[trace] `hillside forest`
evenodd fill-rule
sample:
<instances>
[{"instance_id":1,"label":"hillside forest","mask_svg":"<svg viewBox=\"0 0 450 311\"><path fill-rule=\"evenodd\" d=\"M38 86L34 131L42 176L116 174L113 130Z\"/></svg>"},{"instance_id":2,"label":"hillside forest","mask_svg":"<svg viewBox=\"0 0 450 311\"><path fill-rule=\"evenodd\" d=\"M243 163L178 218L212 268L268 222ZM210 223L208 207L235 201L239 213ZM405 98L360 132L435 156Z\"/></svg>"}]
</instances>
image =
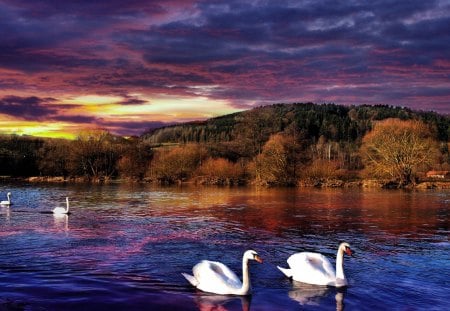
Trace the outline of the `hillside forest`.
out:
<instances>
[{"instance_id":1,"label":"hillside forest","mask_svg":"<svg viewBox=\"0 0 450 311\"><path fill-rule=\"evenodd\" d=\"M118 179L170 184L185 182L201 184L230 185L255 184L268 186L337 185L369 179L400 187L413 185L426 178L426 171L450 171L449 139L450 135L450 117L431 112L415 111L405 108L381 105L373 106L345 106L329 104L295 103L265 106L202 121L179 124L151 130L138 137L118 137L102 129L80 132L75 140L54 139L12 135L0 135L0 176L24 178L34 176L52 180L105 182Z\"/></svg>"}]
</instances>

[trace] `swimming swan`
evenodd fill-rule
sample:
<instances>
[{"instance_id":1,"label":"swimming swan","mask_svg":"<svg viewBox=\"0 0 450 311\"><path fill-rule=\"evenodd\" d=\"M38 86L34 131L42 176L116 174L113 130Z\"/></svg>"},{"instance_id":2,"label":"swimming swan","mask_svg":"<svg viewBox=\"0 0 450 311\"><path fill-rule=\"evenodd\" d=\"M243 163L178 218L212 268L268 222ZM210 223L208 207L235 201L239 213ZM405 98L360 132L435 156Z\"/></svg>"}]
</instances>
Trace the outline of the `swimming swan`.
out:
<instances>
[{"instance_id":1,"label":"swimming swan","mask_svg":"<svg viewBox=\"0 0 450 311\"><path fill-rule=\"evenodd\" d=\"M319 253L305 252L297 253L290 256L287 260L290 269L282 268L278 266L278 269L288 277L292 277L296 281L310 284L340 287L349 285L344 273L343 264L343 254L352 255L353 253L349 244L344 242L339 245L336 258L336 272L333 268L330 262L326 257Z\"/></svg>"},{"instance_id":2,"label":"swimming swan","mask_svg":"<svg viewBox=\"0 0 450 311\"><path fill-rule=\"evenodd\" d=\"M0 202L0 205L9 205L13 204L11 202L11 192L8 192L7 195L7 200L4 200Z\"/></svg>"},{"instance_id":3,"label":"swimming swan","mask_svg":"<svg viewBox=\"0 0 450 311\"><path fill-rule=\"evenodd\" d=\"M243 280L242 284L241 282L234 272L230 270L227 266L219 262L203 260L193 267L193 276L182 272L182 274L193 286L202 291L218 294L227 295L249 295L251 292L251 287L249 273L249 260L254 260L262 264L262 260L259 256L256 251L248 250L244 253L242 261Z\"/></svg>"},{"instance_id":4,"label":"swimming swan","mask_svg":"<svg viewBox=\"0 0 450 311\"><path fill-rule=\"evenodd\" d=\"M70 198L66 197L66 208L62 207L57 207L53 209L53 214L61 215L64 214L70 214L69 211L69 199Z\"/></svg>"}]
</instances>

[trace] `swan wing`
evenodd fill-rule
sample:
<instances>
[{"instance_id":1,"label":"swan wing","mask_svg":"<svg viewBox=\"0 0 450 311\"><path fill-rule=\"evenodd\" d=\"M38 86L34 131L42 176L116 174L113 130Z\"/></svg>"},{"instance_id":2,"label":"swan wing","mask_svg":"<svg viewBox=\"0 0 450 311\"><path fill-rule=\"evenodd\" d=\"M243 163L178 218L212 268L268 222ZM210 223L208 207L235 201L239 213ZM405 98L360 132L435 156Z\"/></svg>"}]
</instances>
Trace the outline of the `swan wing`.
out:
<instances>
[{"instance_id":1,"label":"swan wing","mask_svg":"<svg viewBox=\"0 0 450 311\"><path fill-rule=\"evenodd\" d=\"M288 263L292 271L292 276L294 280L302 282L311 284L324 285L329 285L333 283L336 279L335 272L331 264L327 258L321 254L317 253L307 252L303 252L292 255L288 259Z\"/></svg>"},{"instance_id":2,"label":"swan wing","mask_svg":"<svg viewBox=\"0 0 450 311\"><path fill-rule=\"evenodd\" d=\"M234 272L230 270L227 266L219 262L204 260L194 266L193 271L194 277L198 282L197 288L204 291L220 294L230 294L237 290L241 288L242 284L241 282Z\"/></svg>"},{"instance_id":3,"label":"swan wing","mask_svg":"<svg viewBox=\"0 0 450 311\"><path fill-rule=\"evenodd\" d=\"M64 214L66 213L66 209L62 207L57 207L53 209L53 213L60 214Z\"/></svg>"}]
</instances>

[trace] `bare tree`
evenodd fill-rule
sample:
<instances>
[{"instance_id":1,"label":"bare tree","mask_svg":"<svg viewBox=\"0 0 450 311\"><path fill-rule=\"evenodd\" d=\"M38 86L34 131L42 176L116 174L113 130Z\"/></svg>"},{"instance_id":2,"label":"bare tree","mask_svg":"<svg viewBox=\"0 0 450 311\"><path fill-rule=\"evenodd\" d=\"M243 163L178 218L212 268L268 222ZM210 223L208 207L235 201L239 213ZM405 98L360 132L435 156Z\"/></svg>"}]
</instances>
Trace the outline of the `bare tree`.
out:
<instances>
[{"instance_id":1,"label":"bare tree","mask_svg":"<svg viewBox=\"0 0 450 311\"><path fill-rule=\"evenodd\" d=\"M70 141L62 139L49 139L44 142L42 147L38 151L38 166L41 174L51 176L62 176L66 177L68 174L68 161L70 153Z\"/></svg>"},{"instance_id":2,"label":"bare tree","mask_svg":"<svg viewBox=\"0 0 450 311\"><path fill-rule=\"evenodd\" d=\"M116 162L117 162L123 146L122 142L123 138L111 135L110 133L104 130L92 130L80 133L72 145L73 150L71 158L72 160L72 169L76 171L74 175L83 175L89 179L100 180L111 178L116 172Z\"/></svg>"}]
</instances>

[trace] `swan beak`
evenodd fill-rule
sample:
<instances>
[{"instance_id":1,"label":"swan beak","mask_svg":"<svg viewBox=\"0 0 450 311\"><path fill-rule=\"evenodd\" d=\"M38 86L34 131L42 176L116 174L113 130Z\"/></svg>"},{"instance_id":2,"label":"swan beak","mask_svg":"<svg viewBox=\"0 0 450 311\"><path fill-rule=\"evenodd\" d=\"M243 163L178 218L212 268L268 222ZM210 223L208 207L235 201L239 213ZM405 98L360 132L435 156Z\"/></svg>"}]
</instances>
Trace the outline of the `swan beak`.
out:
<instances>
[{"instance_id":1,"label":"swan beak","mask_svg":"<svg viewBox=\"0 0 450 311\"><path fill-rule=\"evenodd\" d=\"M351 248L346 247L345 252L348 256L351 256L355 254L355 252L350 249Z\"/></svg>"},{"instance_id":2,"label":"swan beak","mask_svg":"<svg viewBox=\"0 0 450 311\"><path fill-rule=\"evenodd\" d=\"M263 263L263 262L262 258L258 255L254 255L254 259L259 263Z\"/></svg>"}]
</instances>

